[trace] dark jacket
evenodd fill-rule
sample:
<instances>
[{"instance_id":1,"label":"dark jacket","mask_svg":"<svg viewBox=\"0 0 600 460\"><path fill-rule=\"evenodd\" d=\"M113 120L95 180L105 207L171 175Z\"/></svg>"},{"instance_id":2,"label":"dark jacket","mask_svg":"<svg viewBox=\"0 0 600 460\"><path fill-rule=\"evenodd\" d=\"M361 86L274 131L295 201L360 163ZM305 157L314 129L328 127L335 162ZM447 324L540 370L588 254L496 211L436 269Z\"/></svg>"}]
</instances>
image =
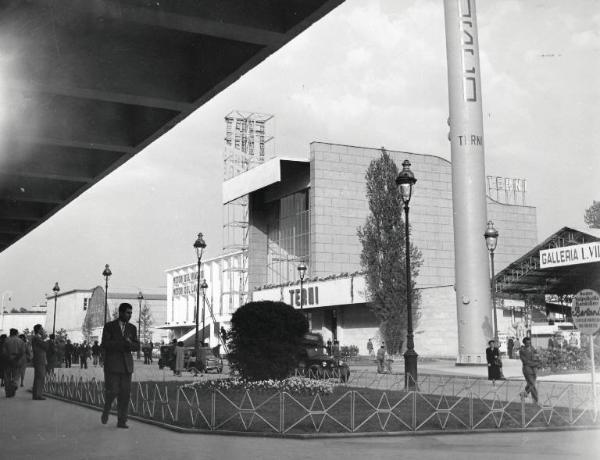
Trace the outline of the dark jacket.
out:
<instances>
[{"instance_id":1,"label":"dark jacket","mask_svg":"<svg viewBox=\"0 0 600 460\"><path fill-rule=\"evenodd\" d=\"M47 358L46 353L49 347L49 341L44 341L42 337L38 335L34 335L32 338L33 364L34 367L39 366L47 366Z\"/></svg>"},{"instance_id":2,"label":"dark jacket","mask_svg":"<svg viewBox=\"0 0 600 460\"><path fill-rule=\"evenodd\" d=\"M133 360L131 352L139 350L139 343L137 339L137 330L135 326L129 323L125 324L125 334L123 335L118 319L113 321L106 323L103 329L101 346L105 352L104 365L105 372L116 373L133 373Z\"/></svg>"}]
</instances>

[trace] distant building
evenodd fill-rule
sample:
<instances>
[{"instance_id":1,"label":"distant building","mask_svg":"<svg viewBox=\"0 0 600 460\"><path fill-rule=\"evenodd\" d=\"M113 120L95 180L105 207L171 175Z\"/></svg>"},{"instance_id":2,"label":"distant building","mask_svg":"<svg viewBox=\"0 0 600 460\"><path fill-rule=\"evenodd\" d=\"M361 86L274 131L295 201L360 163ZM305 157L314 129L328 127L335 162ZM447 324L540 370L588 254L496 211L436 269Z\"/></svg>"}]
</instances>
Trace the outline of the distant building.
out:
<instances>
[{"instance_id":1,"label":"distant building","mask_svg":"<svg viewBox=\"0 0 600 460\"><path fill-rule=\"evenodd\" d=\"M342 345L356 345L361 353L365 355L367 339L379 336L379 323L367 305L368 300L360 263L361 246L357 234L358 227L364 225L369 210L366 195L365 173L371 161L381 155L380 149L314 142L310 149L310 159L275 158L225 182L223 189L223 201L228 202L247 195L249 204L248 255L248 284L253 300L282 300L300 309L301 297L297 267L302 261L308 266L304 288L303 310L308 314L311 331L322 333L325 339L338 339ZM420 355L455 358L458 354L458 340L455 285L451 163L437 156L394 151L388 151L397 165L407 158L418 181L411 202L411 240L423 254L423 263L416 281L421 293L420 317L415 328L415 348ZM495 254L496 270L500 270L532 247L537 239L536 208L524 205L524 185L518 185L505 202L487 197L488 216L502 236ZM513 188L513 181L494 181ZM479 361L485 363L485 343ZM489 266L482 266L480 270L489 271ZM485 242L481 228L481 244Z\"/></svg>"},{"instance_id":2,"label":"distant building","mask_svg":"<svg viewBox=\"0 0 600 460\"><path fill-rule=\"evenodd\" d=\"M104 305L105 291L100 285L92 289L76 289L59 293L56 299L57 303L56 314L56 330L65 329L71 342L79 342L85 340L84 323L89 334L89 341L100 340L104 321ZM151 312L152 324L148 332L154 342L168 341L168 334L155 326L164 323L166 315L166 294L146 294L142 292L143 298L141 307L148 306ZM138 293L121 293L108 291L107 302L107 321L113 320L113 313L117 310L120 303L125 302L130 303L133 308L132 323L138 328L139 308ZM45 318L45 329L51 333L54 321L54 295L48 295L47 300L47 314ZM141 335L145 331L142 325Z\"/></svg>"},{"instance_id":3,"label":"distant building","mask_svg":"<svg viewBox=\"0 0 600 460\"><path fill-rule=\"evenodd\" d=\"M19 330L19 333L26 329L32 331L34 325L39 324L45 325L46 319L46 310L40 307L37 311L17 312L13 313L9 312L4 312L0 317L0 334L8 334L11 328L15 328Z\"/></svg>"},{"instance_id":4,"label":"distant building","mask_svg":"<svg viewBox=\"0 0 600 460\"><path fill-rule=\"evenodd\" d=\"M199 341L203 337L212 348L219 343L220 327L229 328L231 316L239 306L246 293L243 288L242 252L235 252L214 258L203 260L201 266L200 281L206 280L207 286L204 293L200 292L199 315L198 327L199 331ZM196 324L195 320L197 288L197 264L190 264L166 270L167 286L167 302L166 317L163 324L156 323L158 328L163 330L173 338L181 339L188 345L193 345L195 341L195 332ZM202 314L204 306L204 330Z\"/></svg>"}]
</instances>

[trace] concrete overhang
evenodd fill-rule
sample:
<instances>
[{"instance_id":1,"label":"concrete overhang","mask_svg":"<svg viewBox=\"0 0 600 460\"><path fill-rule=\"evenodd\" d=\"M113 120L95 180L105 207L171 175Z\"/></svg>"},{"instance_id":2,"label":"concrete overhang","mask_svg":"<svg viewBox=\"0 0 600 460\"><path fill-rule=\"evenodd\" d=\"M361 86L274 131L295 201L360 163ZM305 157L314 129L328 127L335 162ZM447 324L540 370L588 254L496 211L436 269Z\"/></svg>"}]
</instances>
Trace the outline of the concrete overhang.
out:
<instances>
[{"instance_id":1,"label":"concrete overhang","mask_svg":"<svg viewBox=\"0 0 600 460\"><path fill-rule=\"evenodd\" d=\"M0 0L0 252L15 243L83 192L131 158L190 114L345 0L164 0Z\"/></svg>"},{"instance_id":2,"label":"concrete overhang","mask_svg":"<svg viewBox=\"0 0 600 460\"><path fill-rule=\"evenodd\" d=\"M305 165L308 169L309 159L304 159L277 157L268 161L226 181L223 184L223 205L243 196L268 187L274 184L281 182L284 175L284 171L293 168L298 165Z\"/></svg>"}]
</instances>

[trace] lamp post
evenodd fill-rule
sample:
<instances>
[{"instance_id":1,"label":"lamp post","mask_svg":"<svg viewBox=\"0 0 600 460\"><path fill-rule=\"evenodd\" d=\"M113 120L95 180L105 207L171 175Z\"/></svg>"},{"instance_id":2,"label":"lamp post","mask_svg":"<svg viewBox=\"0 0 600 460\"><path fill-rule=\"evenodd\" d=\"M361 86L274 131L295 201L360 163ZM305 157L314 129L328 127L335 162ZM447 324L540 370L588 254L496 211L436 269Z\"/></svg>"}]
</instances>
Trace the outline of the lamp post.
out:
<instances>
[{"instance_id":1,"label":"lamp post","mask_svg":"<svg viewBox=\"0 0 600 460\"><path fill-rule=\"evenodd\" d=\"M410 162L406 160L402 163L403 169L396 179L396 183L400 188L401 197L404 205L405 219L405 240L406 278L407 328L407 349L404 354L405 368L405 388L410 389L416 388L417 384L417 359L418 355L414 348L414 338L412 318L412 300L411 277L410 254L409 227L409 204L412 194L412 188L417 181L410 169Z\"/></svg>"},{"instance_id":2,"label":"lamp post","mask_svg":"<svg viewBox=\"0 0 600 460\"><path fill-rule=\"evenodd\" d=\"M0 325L0 330L4 332L5 308L5 296L8 295L8 300L10 303L11 299L12 294L13 295L12 291L8 290L7 290L2 293L1 298L1 315L2 321Z\"/></svg>"},{"instance_id":3,"label":"lamp post","mask_svg":"<svg viewBox=\"0 0 600 460\"><path fill-rule=\"evenodd\" d=\"M493 307L494 339L498 347L498 328L496 307L495 294L495 279L494 256L494 252L496 248L499 232L494 227L492 221L487 221L487 228L483 235L490 255L491 267L491 296Z\"/></svg>"},{"instance_id":4,"label":"lamp post","mask_svg":"<svg viewBox=\"0 0 600 460\"><path fill-rule=\"evenodd\" d=\"M299 274L300 280L300 305L301 313L303 310L303 304L304 300L303 289L303 282L304 280L307 267L304 263L305 262L301 262L299 266L297 268Z\"/></svg>"},{"instance_id":5,"label":"lamp post","mask_svg":"<svg viewBox=\"0 0 600 460\"><path fill-rule=\"evenodd\" d=\"M138 343L140 343L141 325L141 312L142 302L144 298L142 293L140 290L137 297L139 303L139 307L138 328ZM140 347L138 347L137 354L137 358L140 359L141 355Z\"/></svg>"},{"instance_id":6,"label":"lamp post","mask_svg":"<svg viewBox=\"0 0 600 460\"><path fill-rule=\"evenodd\" d=\"M104 313L104 322L106 325L107 321L107 300L108 286L108 282L109 278L112 274L108 264L106 264L104 270L102 274L105 278L105 292Z\"/></svg>"},{"instance_id":7,"label":"lamp post","mask_svg":"<svg viewBox=\"0 0 600 460\"><path fill-rule=\"evenodd\" d=\"M205 314L206 300L205 291L208 287L206 280L204 278L200 287L202 290L203 301L202 314L202 347L206 346L205 345Z\"/></svg>"},{"instance_id":8,"label":"lamp post","mask_svg":"<svg viewBox=\"0 0 600 460\"><path fill-rule=\"evenodd\" d=\"M58 282L56 282L52 290L53 290L54 294L54 306L53 325L52 333L54 336L55 332L56 318L57 300L57 296L60 290Z\"/></svg>"},{"instance_id":9,"label":"lamp post","mask_svg":"<svg viewBox=\"0 0 600 460\"><path fill-rule=\"evenodd\" d=\"M199 233L197 238L193 245L195 249L197 257L197 289L196 298L195 321L195 349L196 365L198 364L199 352L198 332L199 314L200 281L201 259L202 259L203 251L207 246L203 238L203 234Z\"/></svg>"}]
</instances>

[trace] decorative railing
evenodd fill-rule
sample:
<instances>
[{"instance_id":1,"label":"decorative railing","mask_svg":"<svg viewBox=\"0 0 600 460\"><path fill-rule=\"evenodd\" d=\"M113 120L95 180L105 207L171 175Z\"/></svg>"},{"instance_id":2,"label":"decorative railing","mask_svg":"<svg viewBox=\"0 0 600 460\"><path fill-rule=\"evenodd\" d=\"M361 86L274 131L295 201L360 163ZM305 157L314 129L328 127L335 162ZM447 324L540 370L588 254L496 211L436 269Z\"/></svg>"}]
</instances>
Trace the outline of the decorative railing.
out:
<instances>
[{"instance_id":1,"label":"decorative railing","mask_svg":"<svg viewBox=\"0 0 600 460\"><path fill-rule=\"evenodd\" d=\"M492 382L479 378L427 375L420 376L415 390L404 391L404 375L364 373L354 373L348 382L337 387L332 394L300 395L274 390L270 392L206 390L184 386L177 381L157 382L133 382L129 415L196 431L229 431L262 434L297 435L323 433L399 433L403 432L507 430L536 428L579 427L599 426L598 411L594 409L591 384L551 382L539 382L540 404L535 404L522 397L524 382L515 380ZM44 390L48 395L101 408L104 403L103 381L95 380L62 376L49 377Z\"/></svg>"}]
</instances>

